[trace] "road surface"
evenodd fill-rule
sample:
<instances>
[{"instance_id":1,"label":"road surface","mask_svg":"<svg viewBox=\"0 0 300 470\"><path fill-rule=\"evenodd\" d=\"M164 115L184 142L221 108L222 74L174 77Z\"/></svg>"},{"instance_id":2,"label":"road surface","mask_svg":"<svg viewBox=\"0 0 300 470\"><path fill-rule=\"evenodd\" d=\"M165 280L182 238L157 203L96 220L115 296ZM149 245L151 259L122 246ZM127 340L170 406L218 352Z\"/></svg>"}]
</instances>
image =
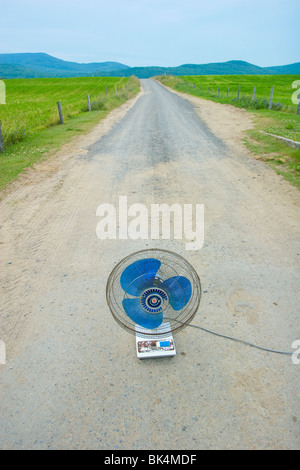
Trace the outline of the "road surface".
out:
<instances>
[{"instance_id":1,"label":"road surface","mask_svg":"<svg viewBox=\"0 0 300 470\"><path fill-rule=\"evenodd\" d=\"M191 449L299 449L299 366L293 363L290 356L270 353L189 327L175 336L177 355L173 358L140 360L136 357L134 337L122 329L113 319L106 304L105 293L107 279L115 264L130 253L147 248L162 248L180 253L193 265L201 278L203 293L201 306L192 324L278 350L293 351L292 342L300 339L299 318L299 265L300 255L299 232L299 194L264 164L244 155L232 152L201 120L191 103L152 80L142 80L143 92L102 135L98 126L90 142L83 137L67 147L63 159L51 158L26 175L1 202L2 297L1 340L5 342L7 359L1 367L1 449ZM205 204L205 244L200 250L186 251L186 240L100 240L96 235L97 207L107 202L118 208L119 196L127 196L129 205L138 203L150 208L151 203Z\"/></svg>"}]
</instances>

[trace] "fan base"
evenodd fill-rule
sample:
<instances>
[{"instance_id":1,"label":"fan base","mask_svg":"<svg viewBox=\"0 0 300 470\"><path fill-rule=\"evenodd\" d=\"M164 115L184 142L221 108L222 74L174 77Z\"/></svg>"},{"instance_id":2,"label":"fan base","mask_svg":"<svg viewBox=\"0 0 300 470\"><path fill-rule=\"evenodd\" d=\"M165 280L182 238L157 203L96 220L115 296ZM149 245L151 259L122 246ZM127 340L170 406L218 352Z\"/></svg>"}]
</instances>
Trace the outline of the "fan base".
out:
<instances>
[{"instance_id":1,"label":"fan base","mask_svg":"<svg viewBox=\"0 0 300 470\"><path fill-rule=\"evenodd\" d=\"M176 351L174 339L172 334L168 333L164 335L151 335L151 330L138 328L140 329L136 333L136 350L138 359L155 358L161 357L176 356ZM166 329L166 325L164 322L160 327L164 330ZM145 333L143 335L143 329Z\"/></svg>"}]
</instances>

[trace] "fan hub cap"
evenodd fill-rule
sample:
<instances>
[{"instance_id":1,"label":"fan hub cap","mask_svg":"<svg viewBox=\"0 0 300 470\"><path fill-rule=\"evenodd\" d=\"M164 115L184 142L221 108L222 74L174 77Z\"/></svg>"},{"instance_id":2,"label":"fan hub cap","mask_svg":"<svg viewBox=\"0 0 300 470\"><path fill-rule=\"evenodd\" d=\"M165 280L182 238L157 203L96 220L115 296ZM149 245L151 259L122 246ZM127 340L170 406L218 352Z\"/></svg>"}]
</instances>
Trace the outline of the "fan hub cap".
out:
<instances>
[{"instance_id":1,"label":"fan hub cap","mask_svg":"<svg viewBox=\"0 0 300 470\"><path fill-rule=\"evenodd\" d=\"M145 290L142 294L140 299L143 309L150 313L154 314L162 312L164 308L168 303L168 297L164 290L154 287L153 288L149 288Z\"/></svg>"}]
</instances>

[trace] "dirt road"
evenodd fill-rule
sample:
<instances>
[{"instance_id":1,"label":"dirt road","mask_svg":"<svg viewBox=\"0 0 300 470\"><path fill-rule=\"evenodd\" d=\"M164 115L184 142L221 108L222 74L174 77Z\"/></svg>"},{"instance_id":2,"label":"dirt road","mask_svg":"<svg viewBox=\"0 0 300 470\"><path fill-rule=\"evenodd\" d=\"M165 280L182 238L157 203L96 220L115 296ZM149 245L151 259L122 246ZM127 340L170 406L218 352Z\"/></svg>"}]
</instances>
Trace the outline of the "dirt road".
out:
<instances>
[{"instance_id":1,"label":"dirt road","mask_svg":"<svg viewBox=\"0 0 300 470\"><path fill-rule=\"evenodd\" d=\"M291 351L293 341L300 339L299 318L300 205L299 194L264 164L228 146L223 131L222 141L199 116L193 104L150 80L142 80L143 92L131 102L116 110L87 137L75 140L58 154L27 172L1 200L1 339L6 343L7 363L0 366L1 388L1 449L24 449L291 449L299 448L299 381L300 365L293 364L290 357L265 352L188 327L175 336L177 354L174 358L137 360L134 337L122 330L112 317L106 304L105 289L108 276L117 262L132 252L150 247L158 247L178 252L192 263L202 280L203 296L199 311L192 323L219 332L272 348ZM120 195L128 196L128 204L140 203L148 207L153 203L205 204L205 243L200 251L185 251L186 240L99 240L96 235L96 208L105 202L117 205Z\"/></svg>"}]
</instances>

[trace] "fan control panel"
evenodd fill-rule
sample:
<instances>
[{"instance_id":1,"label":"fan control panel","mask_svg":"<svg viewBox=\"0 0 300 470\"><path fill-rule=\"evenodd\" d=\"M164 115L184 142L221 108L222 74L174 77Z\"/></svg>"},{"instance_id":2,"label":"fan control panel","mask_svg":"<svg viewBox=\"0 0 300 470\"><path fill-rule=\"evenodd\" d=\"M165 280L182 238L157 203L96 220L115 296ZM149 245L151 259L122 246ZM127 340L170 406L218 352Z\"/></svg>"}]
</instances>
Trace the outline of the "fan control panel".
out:
<instances>
[{"instance_id":1,"label":"fan control panel","mask_svg":"<svg viewBox=\"0 0 300 470\"><path fill-rule=\"evenodd\" d=\"M175 343L173 337L170 333L162 336L158 335L152 337L149 335L144 335L139 332L136 332L136 345L137 357L141 359L146 358L164 357L168 356L172 356L176 355Z\"/></svg>"}]
</instances>

